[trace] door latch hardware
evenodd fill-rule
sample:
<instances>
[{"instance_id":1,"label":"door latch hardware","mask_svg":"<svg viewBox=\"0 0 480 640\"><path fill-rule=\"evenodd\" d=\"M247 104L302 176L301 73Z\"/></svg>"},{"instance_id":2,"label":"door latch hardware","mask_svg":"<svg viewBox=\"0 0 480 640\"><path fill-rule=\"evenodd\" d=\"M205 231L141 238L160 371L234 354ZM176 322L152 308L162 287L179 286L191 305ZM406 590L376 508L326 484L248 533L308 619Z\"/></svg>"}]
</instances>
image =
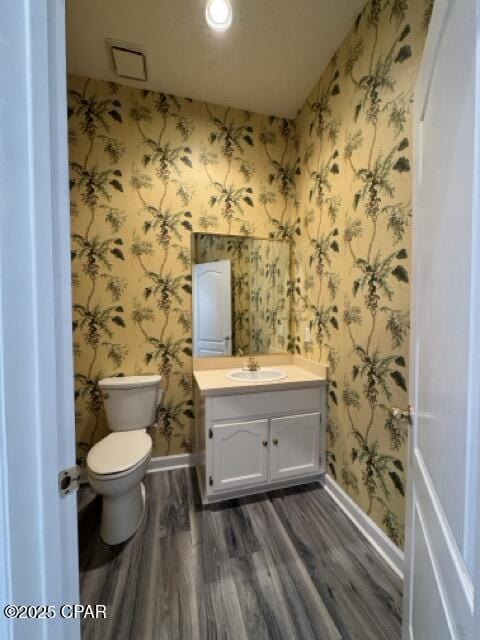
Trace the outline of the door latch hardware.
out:
<instances>
[{"instance_id":1,"label":"door latch hardware","mask_svg":"<svg viewBox=\"0 0 480 640\"><path fill-rule=\"evenodd\" d=\"M210 439L214 438L213 437L213 432L211 428L209 428L208 433L209 440Z\"/></svg>"},{"instance_id":2,"label":"door latch hardware","mask_svg":"<svg viewBox=\"0 0 480 640\"><path fill-rule=\"evenodd\" d=\"M80 467L77 465L73 466L73 467L60 471L58 475L58 482L59 490L61 497L68 495L73 492L77 491L79 489L80 481Z\"/></svg>"},{"instance_id":3,"label":"door latch hardware","mask_svg":"<svg viewBox=\"0 0 480 640\"><path fill-rule=\"evenodd\" d=\"M213 486L213 479L211 475L209 477L209 486Z\"/></svg>"},{"instance_id":4,"label":"door latch hardware","mask_svg":"<svg viewBox=\"0 0 480 640\"><path fill-rule=\"evenodd\" d=\"M403 410L397 407L392 407L390 411L391 417L395 420L407 422L411 425L413 424L413 408L410 404L407 409L408 410Z\"/></svg>"}]
</instances>

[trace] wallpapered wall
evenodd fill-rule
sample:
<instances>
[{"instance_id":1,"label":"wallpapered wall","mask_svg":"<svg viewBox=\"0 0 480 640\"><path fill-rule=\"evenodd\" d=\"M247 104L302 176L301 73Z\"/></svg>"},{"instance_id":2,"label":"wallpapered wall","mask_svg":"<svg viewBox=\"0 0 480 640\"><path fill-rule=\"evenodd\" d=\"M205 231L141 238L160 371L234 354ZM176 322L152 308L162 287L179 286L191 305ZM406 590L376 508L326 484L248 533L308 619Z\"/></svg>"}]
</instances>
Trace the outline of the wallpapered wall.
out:
<instances>
[{"instance_id":1,"label":"wallpapered wall","mask_svg":"<svg viewBox=\"0 0 480 640\"><path fill-rule=\"evenodd\" d=\"M192 448L191 279L191 230L291 238L296 226L290 222L291 205L295 198L294 126L291 121L266 117L78 77L69 77L69 115L72 218L72 248L75 366L78 456L82 462L90 446L107 432L97 380L110 375L162 372L167 393L160 413L160 427L154 434L154 456L188 451Z\"/></svg>"},{"instance_id":2,"label":"wallpapered wall","mask_svg":"<svg viewBox=\"0 0 480 640\"><path fill-rule=\"evenodd\" d=\"M391 405L405 407L408 403L407 388L408 362L411 193L411 114L413 90L433 3L422 0L371 0L358 18L354 28L311 93L296 122L300 142L301 172L297 185L302 221L301 235L296 242L296 301L297 347L303 355L329 362L331 378L329 405L329 471L360 506L386 531L395 543L403 545L406 448L407 426L388 417ZM304 343L306 326L310 327L313 341Z\"/></svg>"},{"instance_id":3,"label":"wallpapered wall","mask_svg":"<svg viewBox=\"0 0 480 640\"><path fill-rule=\"evenodd\" d=\"M226 260L231 261L232 277L232 355L247 355L251 353L271 353L288 351L288 337L291 332L291 242L281 240L269 240L245 237L222 236L211 234L197 234L195 238L196 254L193 259L198 263Z\"/></svg>"},{"instance_id":4,"label":"wallpapered wall","mask_svg":"<svg viewBox=\"0 0 480 640\"><path fill-rule=\"evenodd\" d=\"M331 363L329 446L329 471L349 494L400 546L403 542L406 440L407 428L387 417L390 405L406 406L409 317L409 261L411 206L411 116L412 94L432 5L432 0L370 0L293 123L72 76L69 80L69 101L72 195L72 245L74 300L74 329L79 459L106 432L96 380L106 375L162 371L167 391L154 444L155 456L190 450L192 443L190 230L294 238L295 247L295 335L289 346L305 356ZM311 332L311 341L304 341L307 326Z\"/></svg>"}]
</instances>

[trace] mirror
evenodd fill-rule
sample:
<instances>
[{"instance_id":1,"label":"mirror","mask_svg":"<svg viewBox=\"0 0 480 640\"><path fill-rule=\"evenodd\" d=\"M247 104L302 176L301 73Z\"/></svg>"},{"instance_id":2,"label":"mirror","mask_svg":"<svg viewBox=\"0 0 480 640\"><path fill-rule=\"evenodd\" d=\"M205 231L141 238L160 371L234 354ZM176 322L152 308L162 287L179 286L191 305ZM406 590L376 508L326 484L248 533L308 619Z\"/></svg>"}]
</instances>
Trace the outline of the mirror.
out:
<instances>
[{"instance_id":1,"label":"mirror","mask_svg":"<svg viewBox=\"0 0 480 640\"><path fill-rule=\"evenodd\" d=\"M291 264L291 244L287 241L240 236L194 233L192 237L193 323L193 354L197 357L282 353L287 351L291 320L291 297L289 292Z\"/></svg>"}]
</instances>

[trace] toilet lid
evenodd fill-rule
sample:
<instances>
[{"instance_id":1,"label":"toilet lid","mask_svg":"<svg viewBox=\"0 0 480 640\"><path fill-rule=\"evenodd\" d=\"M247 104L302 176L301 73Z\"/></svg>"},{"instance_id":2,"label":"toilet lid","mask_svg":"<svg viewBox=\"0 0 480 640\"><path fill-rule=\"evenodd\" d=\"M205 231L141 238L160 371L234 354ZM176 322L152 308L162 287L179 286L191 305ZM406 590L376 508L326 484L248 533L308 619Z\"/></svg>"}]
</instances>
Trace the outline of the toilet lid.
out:
<instances>
[{"instance_id":1,"label":"toilet lid","mask_svg":"<svg viewBox=\"0 0 480 640\"><path fill-rule=\"evenodd\" d=\"M134 431L116 432L110 434L94 445L87 455L87 466L94 473L107 475L124 471L135 466L151 452L152 444L150 436L145 431Z\"/></svg>"}]
</instances>

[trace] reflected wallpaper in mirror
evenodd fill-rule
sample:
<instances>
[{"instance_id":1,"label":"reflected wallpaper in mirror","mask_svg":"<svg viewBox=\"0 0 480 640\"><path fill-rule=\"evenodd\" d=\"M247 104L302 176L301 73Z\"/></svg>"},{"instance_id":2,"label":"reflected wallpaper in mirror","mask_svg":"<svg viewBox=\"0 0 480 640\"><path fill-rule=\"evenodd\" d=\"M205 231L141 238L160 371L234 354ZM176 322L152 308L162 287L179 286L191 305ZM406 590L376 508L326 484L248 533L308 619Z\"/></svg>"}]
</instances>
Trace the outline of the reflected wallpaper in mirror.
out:
<instances>
[{"instance_id":1,"label":"reflected wallpaper in mirror","mask_svg":"<svg viewBox=\"0 0 480 640\"><path fill-rule=\"evenodd\" d=\"M198 271L205 273L205 268L193 267L194 295L194 354L200 357L222 355L243 355L265 353L281 353L287 351L290 333L291 314L290 291L291 247L289 242L284 241L210 234L194 233L192 252L194 265L207 265L211 263L223 263L223 281L216 272L216 284L210 280L206 286L200 286ZM221 298L229 294L232 303L225 314L226 301ZM227 317L221 318L223 312Z\"/></svg>"}]
</instances>

